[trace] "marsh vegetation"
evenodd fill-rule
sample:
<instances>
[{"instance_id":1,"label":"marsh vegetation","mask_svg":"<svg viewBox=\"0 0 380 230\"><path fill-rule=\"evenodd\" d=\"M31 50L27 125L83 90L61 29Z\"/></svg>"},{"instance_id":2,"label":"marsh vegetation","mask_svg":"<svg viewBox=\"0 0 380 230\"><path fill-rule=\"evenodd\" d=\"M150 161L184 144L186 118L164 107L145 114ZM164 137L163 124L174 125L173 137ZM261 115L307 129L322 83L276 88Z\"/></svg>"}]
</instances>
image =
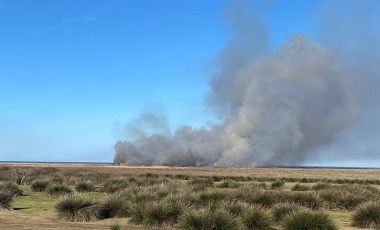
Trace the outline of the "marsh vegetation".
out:
<instances>
[{"instance_id":1,"label":"marsh vegetation","mask_svg":"<svg viewBox=\"0 0 380 230\"><path fill-rule=\"evenodd\" d=\"M131 174L127 168L118 173L108 173L106 169L93 171L85 168L70 169L49 167L34 168L34 173L23 179L23 183L18 185L10 166L3 166L0 171L0 206L3 214L0 219L6 223L8 229L17 228L11 223L19 217L43 218L56 224L56 228L67 229L67 223L79 224L77 229L101 229L237 229L282 229L286 230L307 229L317 230L354 229L380 229L380 198L379 181L365 178L361 180L348 178L334 179L315 177L266 177L220 175L199 175L195 173L181 174L170 173L170 167L158 172L141 170L140 174L135 171ZM43 229L44 220L39 225L35 222L35 229ZM37 206L44 210L38 211ZM97 223L96 227L90 223Z\"/></svg>"}]
</instances>

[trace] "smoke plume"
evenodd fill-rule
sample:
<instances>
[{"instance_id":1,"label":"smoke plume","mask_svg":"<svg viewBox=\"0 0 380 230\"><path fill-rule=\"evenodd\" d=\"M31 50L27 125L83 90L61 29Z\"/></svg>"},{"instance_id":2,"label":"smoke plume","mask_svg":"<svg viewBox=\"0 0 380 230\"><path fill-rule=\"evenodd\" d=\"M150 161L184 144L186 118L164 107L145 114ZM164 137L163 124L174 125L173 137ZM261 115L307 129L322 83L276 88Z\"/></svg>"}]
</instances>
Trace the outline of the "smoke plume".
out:
<instances>
[{"instance_id":1,"label":"smoke plume","mask_svg":"<svg viewBox=\"0 0 380 230\"><path fill-rule=\"evenodd\" d=\"M318 148L331 144L339 133L352 127L360 120L362 114L358 97L352 88L352 83L358 76L367 75L361 66L348 65L352 60L343 60L337 51L329 46L324 47L300 35L295 35L279 49L273 52L269 47L269 37L265 29L265 19L258 13L247 12L244 1L232 1L225 14L233 31L233 36L230 41L217 57L218 70L212 77L210 84L211 93L208 102L222 122L206 127L197 129L190 126L184 126L171 133L165 118L154 114L144 113L133 126L128 127L129 133L135 134L132 140L120 140L115 145L115 163L154 165L199 166L222 166L249 167L275 165L298 165L311 158Z\"/></svg>"}]
</instances>

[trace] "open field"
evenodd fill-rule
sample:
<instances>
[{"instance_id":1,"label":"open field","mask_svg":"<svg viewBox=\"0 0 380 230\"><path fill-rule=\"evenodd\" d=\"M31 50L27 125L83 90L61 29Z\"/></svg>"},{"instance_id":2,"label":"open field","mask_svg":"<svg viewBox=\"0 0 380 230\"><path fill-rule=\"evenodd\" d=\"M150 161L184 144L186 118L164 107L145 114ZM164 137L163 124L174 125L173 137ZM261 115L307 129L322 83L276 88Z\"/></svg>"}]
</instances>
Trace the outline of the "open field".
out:
<instances>
[{"instance_id":1,"label":"open field","mask_svg":"<svg viewBox=\"0 0 380 230\"><path fill-rule=\"evenodd\" d=\"M298 212L325 213L339 229L372 229L367 227L352 227L353 215L361 205L371 202L375 204L380 200L380 170L358 169L300 169L266 168L246 169L222 168L156 167L60 164L1 164L0 169L0 191L15 181L22 193L13 195L9 208L3 208L0 214L0 229L111 229L111 225L117 224L123 229L192 229L186 225L190 217L194 219L209 216L209 221L221 216L223 220L230 220L232 228L223 227L217 228L199 227L195 229L285 229L285 222ZM262 216L269 218L270 227L252 228L247 225L248 213L258 213ZM282 220L276 220L274 213L280 203L297 209ZM69 202L77 202L83 205L79 208ZM82 206L87 202L88 206Z\"/></svg>"}]
</instances>

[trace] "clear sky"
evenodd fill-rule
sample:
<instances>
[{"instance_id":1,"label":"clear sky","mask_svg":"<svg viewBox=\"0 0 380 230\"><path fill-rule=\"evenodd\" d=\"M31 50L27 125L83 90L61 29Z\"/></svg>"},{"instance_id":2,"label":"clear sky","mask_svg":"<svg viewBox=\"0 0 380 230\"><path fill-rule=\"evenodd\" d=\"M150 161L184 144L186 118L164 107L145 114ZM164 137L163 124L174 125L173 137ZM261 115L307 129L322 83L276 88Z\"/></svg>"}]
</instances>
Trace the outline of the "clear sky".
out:
<instances>
[{"instance_id":1,"label":"clear sky","mask_svg":"<svg viewBox=\"0 0 380 230\"><path fill-rule=\"evenodd\" d=\"M172 127L182 124L188 124L198 126L214 118L203 102L209 91L208 85L209 77L206 70L211 61L228 41L228 35L221 16L228 1L222 0L119 0L109 1L99 0L61 1L39 0L0 0L0 160L63 161L112 161L114 152L113 147L114 142L123 137L123 126L141 111L154 110L166 114ZM318 0L309 1L297 0L274 0L270 14L269 29L274 46L281 46L292 34L301 33L313 39L314 17L322 2Z\"/></svg>"}]
</instances>

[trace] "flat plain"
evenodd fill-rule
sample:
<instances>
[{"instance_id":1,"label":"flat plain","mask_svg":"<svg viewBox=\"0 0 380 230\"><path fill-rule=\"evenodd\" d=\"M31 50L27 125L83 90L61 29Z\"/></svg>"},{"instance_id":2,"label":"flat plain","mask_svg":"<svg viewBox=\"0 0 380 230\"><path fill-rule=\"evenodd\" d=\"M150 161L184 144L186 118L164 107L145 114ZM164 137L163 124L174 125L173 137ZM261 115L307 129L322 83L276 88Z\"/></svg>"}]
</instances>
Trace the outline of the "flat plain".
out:
<instances>
[{"instance_id":1,"label":"flat plain","mask_svg":"<svg viewBox=\"0 0 380 230\"><path fill-rule=\"evenodd\" d=\"M352 217L357 208L368 202L378 202L380 191L380 170L374 169L336 169L314 168L238 168L192 167L141 166L127 166L72 164L0 164L0 183L15 182L22 191L22 194L15 196L10 204L10 208L2 210L0 214L0 229L111 229L111 227L125 229L184 229L182 214L190 210L208 210L214 208L223 208L238 204L242 215L227 214L239 220L246 210L254 208L262 210L270 215L278 203L288 203L313 212L322 212L327 214L339 229L371 229L363 227L352 227ZM125 198L128 204L123 208L129 211L122 210L112 215L96 214L92 217L85 217L81 216L71 219L64 216L57 207L58 203L70 196L77 196L91 201L96 206L104 209L106 202L116 196L119 200ZM179 200L183 203L183 207L178 208L178 212L169 217L155 216L153 210L141 215L141 221L137 215L136 207L155 207L159 208L176 196L183 196L175 201L177 205ZM54 190L61 187L67 187L70 191L64 194L54 194ZM272 229L284 229L282 223L273 220ZM141 194L145 194L149 197L141 202ZM82 184L91 188L80 190ZM40 183L41 189L36 188ZM184 197L189 197L187 201Z\"/></svg>"}]
</instances>

